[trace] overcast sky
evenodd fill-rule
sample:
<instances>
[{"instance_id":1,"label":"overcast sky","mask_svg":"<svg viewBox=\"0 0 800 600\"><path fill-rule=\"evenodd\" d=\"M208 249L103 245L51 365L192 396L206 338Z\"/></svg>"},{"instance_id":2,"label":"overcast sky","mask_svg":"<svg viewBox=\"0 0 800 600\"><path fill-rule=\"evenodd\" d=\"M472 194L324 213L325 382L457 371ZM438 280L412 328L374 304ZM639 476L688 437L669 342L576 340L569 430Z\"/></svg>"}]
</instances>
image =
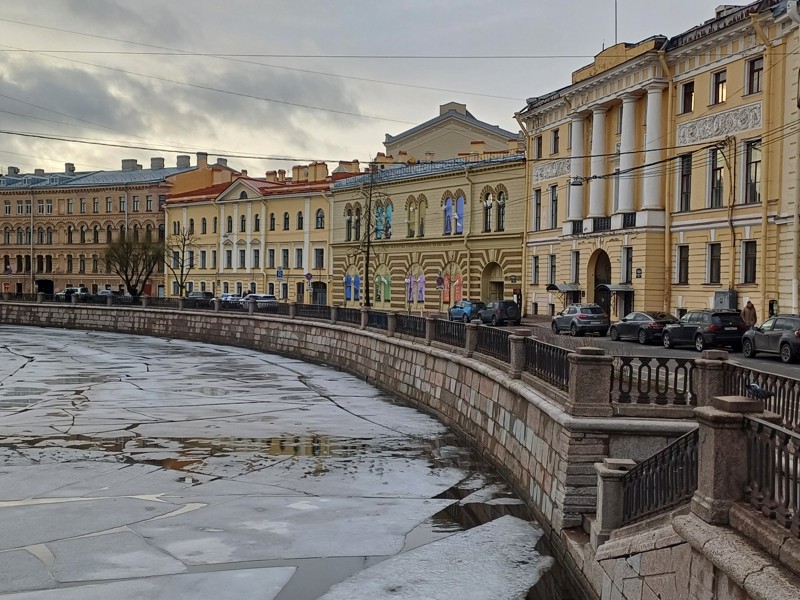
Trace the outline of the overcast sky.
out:
<instances>
[{"instance_id":1,"label":"overcast sky","mask_svg":"<svg viewBox=\"0 0 800 600\"><path fill-rule=\"evenodd\" d=\"M572 71L590 62L593 55L614 42L614 0L416 0L365 2L353 0L3 0L0 22L0 130L163 149L136 150L0 134L0 169L5 175L8 164L31 170L63 171L64 162L74 162L78 170L118 169L122 158L136 158L147 167L151 156L162 156L173 166L176 154L204 151L254 175L312 160L367 160L382 150L385 133L395 135L438 114L438 105L453 101L464 102L475 117L515 132L519 129L512 115L530 98L569 84ZM638 41L659 33L671 37L712 17L720 0L618 0L618 41ZM329 58L336 54L370 58ZM498 56L543 58L465 58ZM254 159L233 158L233 154L259 157Z\"/></svg>"}]
</instances>

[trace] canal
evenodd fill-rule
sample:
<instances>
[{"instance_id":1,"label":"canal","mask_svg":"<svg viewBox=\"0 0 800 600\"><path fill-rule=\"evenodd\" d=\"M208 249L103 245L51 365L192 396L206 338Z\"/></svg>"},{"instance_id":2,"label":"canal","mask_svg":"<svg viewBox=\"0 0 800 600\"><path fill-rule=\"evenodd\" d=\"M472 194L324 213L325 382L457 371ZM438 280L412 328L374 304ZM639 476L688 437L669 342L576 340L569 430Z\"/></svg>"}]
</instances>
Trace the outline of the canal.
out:
<instances>
[{"instance_id":1,"label":"canal","mask_svg":"<svg viewBox=\"0 0 800 600\"><path fill-rule=\"evenodd\" d=\"M0 566L0 596L14 600L128 598L298 600L360 598L487 600L574 597L540 539L542 532L525 507L496 473L440 423L351 375L319 365L243 349L172 340L104 333L3 326L0 353Z\"/></svg>"}]
</instances>

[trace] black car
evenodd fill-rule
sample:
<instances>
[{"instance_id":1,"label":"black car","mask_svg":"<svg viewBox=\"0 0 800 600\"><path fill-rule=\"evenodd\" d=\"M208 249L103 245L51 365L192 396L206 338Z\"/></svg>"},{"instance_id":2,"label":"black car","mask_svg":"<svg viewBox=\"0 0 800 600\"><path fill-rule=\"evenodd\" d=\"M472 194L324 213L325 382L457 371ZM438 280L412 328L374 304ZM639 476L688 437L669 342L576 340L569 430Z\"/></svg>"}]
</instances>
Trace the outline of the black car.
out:
<instances>
[{"instance_id":1,"label":"black car","mask_svg":"<svg viewBox=\"0 0 800 600\"><path fill-rule=\"evenodd\" d=\"M478 311L478 317L482 323L489 323L496 325L507 323L514 325L519 325L521 321L521 313L519 307L516 302L509 300L496 300L488 303L485 307Z\"/></svg>"},{"instance_id":2,"label":"black car","mask_svg":"<svg viewBox=\"0 0 800 600\"><path fill-rule=\"evenodd\" d=\"M191 291L186 297L184 301L184 306L188 308L195 307L207 307L211 306L211 301L213 298L213 293L209 291Z\"/></svg>"},{"instance_id":3,"label":"black car","mask_svg":"<svg viewBox=\"0 0 800 600\"><path fill-rule=\"evenodd\" d=\"M746 358L754 358L758 352L778 354L784 363L794 362L800 355L800 315L792 314L783 314L770 318L760 326L746 332L742 340L742 352Z\"/></svg>"},{"instance_id":4,"label":"black car","mask_svg":"<svg viewBox=\"0 0 800 600\"><path fill-rule=\"evenodd\" d=\"M735 352L742 351L742 337L747 328L739 312L735 310L720 310L705 309L688 311L678 323L667 325L664 329L662 335L662 343L665 348L684 345L693 345L698 352L710 347L728 346Z\"/></svg>"},{"instance_id":5,"label":"black car","mask_svg":"<svg viewBox=\"0 0 800 600\"><path fill-rule=\"evenodd\" d=\"M656 311L641 311L630 313L612 325L609 332L611 339L615 341L627 338L638 340L642 345L661 338L665 326L680 322L676 317L668 313Z\"/></svg>"}]
</instances>

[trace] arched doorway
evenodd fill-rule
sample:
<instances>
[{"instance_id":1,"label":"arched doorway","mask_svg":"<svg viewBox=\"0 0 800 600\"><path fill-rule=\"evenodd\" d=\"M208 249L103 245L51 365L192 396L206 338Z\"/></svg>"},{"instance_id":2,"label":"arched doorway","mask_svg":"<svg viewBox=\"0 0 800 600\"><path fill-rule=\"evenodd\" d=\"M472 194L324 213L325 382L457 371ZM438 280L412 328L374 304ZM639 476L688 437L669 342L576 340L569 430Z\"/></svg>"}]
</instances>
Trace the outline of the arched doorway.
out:
<instances>
[{"instance_id":1,"label":"arched doorway","mask_svg":"<svg viewBox=\"0 0 800 600\"><path fill-rule=\"evenodd\" d=\"M315 281L311 283L312 295L312 304L323 305L327 304L327 283Z\"/></svg>"},{"instance_id":2,"label":"arched doorway","mask_svg":"<svg viewBox=\"0 0 800 600\"><path fill-rule=\"evenodd\" d=\"M497 262L493 262L486 265L481 276L481 301L488 302L495 300L502 300L504 297L504 283L502 267Z\"/></svg>"},{"instance_id":3,"label":"arched doorway","mask_svg":"<svg viewBox=\"0 0 800 600\"><path fill-rule=\"evenodd\" d=\"M607 253L603 250L597 250L589 260L588 271L590 286L590 290L593 290L595 303L602 307L605 313L610 315L611 301L611 293L606 285L611 284L611 262Z\"/></svg>"}]
</instances>

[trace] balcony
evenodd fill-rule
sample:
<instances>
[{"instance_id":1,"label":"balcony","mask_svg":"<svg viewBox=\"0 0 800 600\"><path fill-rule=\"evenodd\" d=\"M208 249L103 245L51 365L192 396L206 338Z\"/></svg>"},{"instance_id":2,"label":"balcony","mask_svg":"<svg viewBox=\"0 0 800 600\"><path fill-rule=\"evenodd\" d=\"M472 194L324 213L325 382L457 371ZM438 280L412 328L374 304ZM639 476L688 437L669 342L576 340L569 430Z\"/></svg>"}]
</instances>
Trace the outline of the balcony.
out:
<instances>
[{"instance_id":1,"label":"balcony","mask_svg":"<svg viewBox=\"0 0 800 600\"><path fill-rule=\"evenodd\" d=\"M603 231L607 231L611 230L611 217L595 217L593 220L593 232Z\"/></svg>"},{"instance_id":2,"label":"balcony","mask_svg":"<svg viewBox=\"0 0 800 600\"><path fill-rule=\"evenodd\" d=\"M623 229L628 228L632 228L636 227L636 213L624 213L623 216L623 223L622 225Z\"/></svg>"}]
</instances>

